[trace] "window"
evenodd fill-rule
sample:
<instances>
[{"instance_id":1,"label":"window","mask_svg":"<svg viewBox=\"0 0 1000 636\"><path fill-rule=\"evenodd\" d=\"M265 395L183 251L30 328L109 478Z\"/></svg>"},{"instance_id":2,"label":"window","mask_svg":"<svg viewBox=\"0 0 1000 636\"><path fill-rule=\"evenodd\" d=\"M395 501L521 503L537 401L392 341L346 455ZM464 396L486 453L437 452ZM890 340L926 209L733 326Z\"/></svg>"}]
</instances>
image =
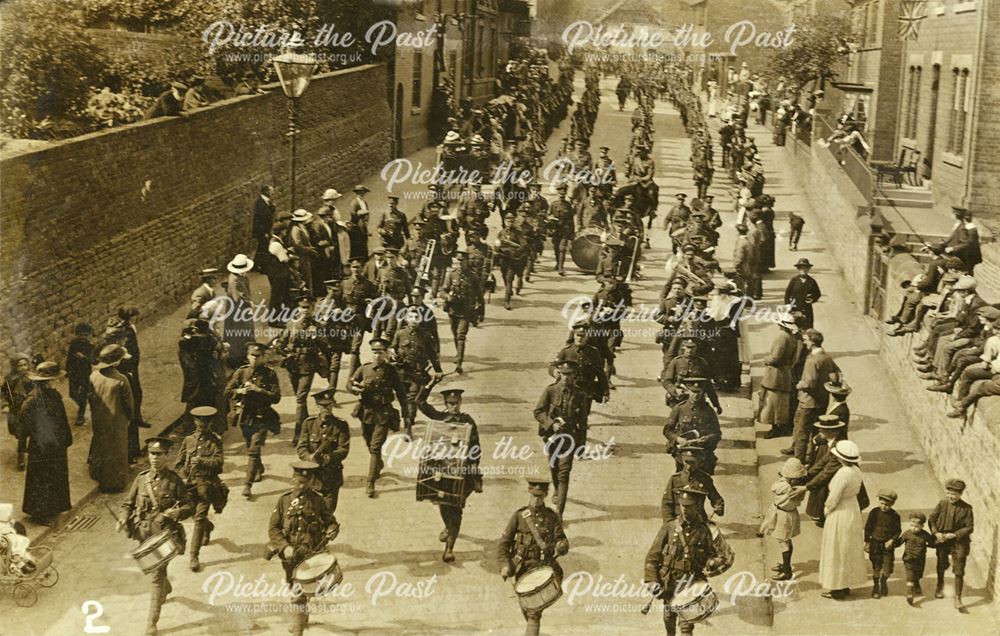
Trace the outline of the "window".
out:
<instances>
[{"instance_id":1,"label":"window","mask_svg":"<svg viewBox=\"0 0 1000 636\"><path fill-rule=\"evenodd\" d=\"M485 27L479 24L477 32L478 34L476 52L476 77L482 77L484 69L483 59L484 61Z\"/></svg>"},{"instance_id":2,"label":"window","mask_svg":"<svg viewBox=\"0 0 1000 636\"><path fill-rule=\"evenodd\" d=\"M448 66L447 70L453 81L457 79L457 50L453 49L449 52Z\"/></svg>"},{"instance_id":3,"label":"window","mask_svg":"<svg viewBox=\"0 0 1000 636\"><path fill-rule=\"evenodd\" d=\"M915 139L917 135L921 94L922 70L921 66L910 67L909 82L909 92L907 102L907 113L904 128L904 136L910 139Z\"/></svg>"},{"instance_id":4,"label":"window","mask_svg":"<svg viewBox=\"0 0 1000 636\"><path fill-rule=\"evenodd\" d=\"M423 67L423 50L414 49L411 89L411 107L415 109L419 109L421 105L422 77Z\"/></svg>"},{"instance_id":5,"label":"window","mask_svg":"<svg viewBox=\"0 0 1000 636\"><path fill-rule=\"evenodd\" d=\"M953 77L953 92L947 142L947 151L954 155L961 156L964 152L964 144L968 115L968 81L970 73L968 68L959 69L954 68L952 73Z\"/></svg>"}]
</instances>

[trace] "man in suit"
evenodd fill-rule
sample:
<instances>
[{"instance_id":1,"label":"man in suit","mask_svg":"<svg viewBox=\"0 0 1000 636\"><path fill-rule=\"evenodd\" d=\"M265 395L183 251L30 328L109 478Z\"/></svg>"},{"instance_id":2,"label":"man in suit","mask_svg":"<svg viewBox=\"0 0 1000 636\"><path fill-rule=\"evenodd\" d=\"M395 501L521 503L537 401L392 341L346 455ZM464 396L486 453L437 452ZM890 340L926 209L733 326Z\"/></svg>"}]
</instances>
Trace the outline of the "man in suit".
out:
<instances>
[{"instance_id":1,"label":"man in suit","mask_svg":"<svg viewBox=\"0 0 1000 636\"><path fill-rule=\"evenodd\" d=\"M953 206L952 210L956 221L948 238L933 244L927 244L928 249L936 254L952 255L962 260L965 272L971 274L977 264L982 263L982 257L980 245L980 239L977 226L972 222L971 212L966 208L959 206Z\"/></svg>"},{"instance_id":2,"label":"man in suit","mask_svg":"<svg viewBox=\"0 0 1000 636\"><path fill-rule=\"evenodd\" d=\"M201 284L192 294L190 299L191 303L187 319L193 319L199 318L203 305L215 297L215 286L221 277L220 271L216 268L207 268L200 271Z\"/></svg>"},{"instance_id":3,"label":"man in suit","mask_svg":"<svg viewBox=\"0 0 1000 636\"><path fill-rule=\"evenodd\" d=\"M254 203L252 222L252 236L257 244L253 260L258 265L254 268L258 271L267 260L264 256L268 251L268 245L271 235L276 209L273 202L274 190L270 184L262 184L260 194Z\"/></svg>"},{"instance_id":4,"label":"man in suit","mask_svg":"<svg viewBox=\"0 0 1000 636\"><path fill-rule=\"evenodd\" d=\"M928 347L924 349L915 349L916 359L920 371L926 375L934 372L947 373L948 364L956 351L965 346L978 334L982 327L978 314L979 310L987 304L977 293L977 281L971 276L966 275L959 280L952 289L962 295L961 306L956 316L956 323L950 332L944 330L933 344L928 338ZM928 379L933 379L936 375L931 375Z\"/></svg>"},{"instance_id":5,"label":"man in suit","mask_svg":"<svg viewBox=\"0 0 1000 636\"><path fill-rule=\"evenodd\" d=\"M814 323L813 304L821 298L821 292L817 282L809 273L813 266L807 258L802 258L794 265L798 271L798 275L792 278L787 285L784 297L784 302L791 305L792 310L801 311L804 315L804 328L809 329L813 328Z\"/></svg>"},{"instance_id":6,"label":"man in suit","mask_svg":"<svg viewBox=\"0 0 1000 636\"><path fill-rule=\"evenodd\" d=\"M786 426L789 407L789 395L792 390L791 368L794 363L797 349L797 341L794 334L798 329L793 318L787 317L779 321L780 332L772 343L770 350L764 361L765 369L761 384L762 392L760 411L758 419L761 423L771 425L769 430L764 437L768 439L788 434Z\"/></svg>"},{"instance_id":7,"label":"man in suit","mask_svg":"<svg viewBox=\"0 0 1000 636\"><path fill-rule=\"evenodd\" d=\"M803 340L809 352L805 360L802 376L796 386L798 393L798 403L793 423L793 437L792 446L781 451L784 455L793 455L805 464L808 442L813 432L812 428L819 414L825 413L830 397L825 388L825 381L833 374L839 373L839 369L833 359L822 347L824 337L822 333L814 329L806 329L803 334Z\"/></svg>"}]
</instances>

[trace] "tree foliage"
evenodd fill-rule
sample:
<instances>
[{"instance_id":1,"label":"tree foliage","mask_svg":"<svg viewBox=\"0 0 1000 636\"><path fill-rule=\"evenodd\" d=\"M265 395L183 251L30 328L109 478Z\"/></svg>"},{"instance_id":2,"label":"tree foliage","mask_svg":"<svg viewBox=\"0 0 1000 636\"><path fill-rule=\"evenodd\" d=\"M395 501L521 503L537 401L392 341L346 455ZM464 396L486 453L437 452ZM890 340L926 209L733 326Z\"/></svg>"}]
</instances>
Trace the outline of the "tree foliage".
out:
<instances>
[{"instance_id":1,"label":"tree foliage","mask_svg":"<svg viewBox=\"0 0 1000 636\"><path fill-rule=\"evenodd\" d=\"M802 23L797 23L792 42L787 46L777 50L771 59L768 74L777 79L785 81L798 91L809 83L836 77L836 68L839 62L847 56L854 40L851 24L846 12L816 14L809 16Z\"/></svg>"}]
</instances>

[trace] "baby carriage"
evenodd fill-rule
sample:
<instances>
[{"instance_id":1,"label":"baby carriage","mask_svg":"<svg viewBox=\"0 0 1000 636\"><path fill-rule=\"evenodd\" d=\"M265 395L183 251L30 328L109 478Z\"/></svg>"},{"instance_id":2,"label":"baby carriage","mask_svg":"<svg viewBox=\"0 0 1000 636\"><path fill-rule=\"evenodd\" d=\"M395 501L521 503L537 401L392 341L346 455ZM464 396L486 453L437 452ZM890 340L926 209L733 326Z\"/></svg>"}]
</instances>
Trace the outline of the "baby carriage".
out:
<instances>
[{"instance_id":1,"label":"baby carriage","mask_svg":"<svg viewBox=\"0 0 1000 636\"><path fill-rule=\"evenodd\" d=\"M44 547L36 547L26 551L20 549L28 545L28 539L20 533L0 534L0 593L5 593L9 590L16 604L21 607L32 607L38 600L37 586L51 588L58 582L58 572L52 564L53 557L51 549Z\"/></svg>"}]
</instances>

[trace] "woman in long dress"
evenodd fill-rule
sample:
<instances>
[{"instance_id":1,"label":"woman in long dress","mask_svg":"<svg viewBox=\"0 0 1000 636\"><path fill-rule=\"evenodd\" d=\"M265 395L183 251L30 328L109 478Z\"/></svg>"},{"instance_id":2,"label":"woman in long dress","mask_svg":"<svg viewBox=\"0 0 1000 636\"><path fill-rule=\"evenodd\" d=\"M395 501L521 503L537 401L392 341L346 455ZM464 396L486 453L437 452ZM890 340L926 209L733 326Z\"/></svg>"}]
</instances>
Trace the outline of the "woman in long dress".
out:
<instances>
[{"instance_id":1,"label":"woman in long dress","mask_svg":"<svg viewBox=\"0 0 1000 636\"><path fill-rule=\"evenodd\" d=\"M68 470L67 449L72 443L72 436L62 396L50 385L51 381L65 376L56 362L41 362L34 371L27 376L36 386L24 402L20 416L22 438L28 448L28 459L22 510L40 524L48 525L52 518L71 508Z\"/></svg>"},{"instance_id":2,"label":"woman in long dress","mask_svg":"<svg viewBox=\"0 0 1000 636\"><path fill-rule=\"evenodd\" d=\"M252 299L249 281L246 275L254 266L254 262L243 254L237 254L227 266L229 273L226 289L226 293L230 300L229 309L224 322L223 333L223 341L229 345L228 362L230 368L235 369L246 363L246 345L255 340Z\"/></svg>"},{"instance_id":3,"label":"woman in long dress","mask_svg":"<svg viewBox=\"0 0 1000 636\"><path fill-rule=\"evenodd\" d=\"M819 564L819 579L821 586L829 591L821 595L826 598L841 599L847 595L851 587L863 585L867 582L867 569L864 551L864 525L858 498L862 485L862 475L858 465L860 461L860 453L856 444L849 440L840 440L829 452L840 461L841 467L829 483L829 493L825 505L826 520L823 531Z\"/></svg>"},{"instance_id":4,"label":"woman in long dress","mask_svg":"<svg viewBox=\"0 0 1000 636\"><path fill-rule=\"evenodd\" d=\"M125 489L129 482L129 427L134 411L134 402L129 379L116 368L129 355L121 345L111 344L103 347L90 378L92 391L89 397L92 415L93 435L89 456L90 473L103 492L118 492Z\"/></svg>"}]
</instances>

